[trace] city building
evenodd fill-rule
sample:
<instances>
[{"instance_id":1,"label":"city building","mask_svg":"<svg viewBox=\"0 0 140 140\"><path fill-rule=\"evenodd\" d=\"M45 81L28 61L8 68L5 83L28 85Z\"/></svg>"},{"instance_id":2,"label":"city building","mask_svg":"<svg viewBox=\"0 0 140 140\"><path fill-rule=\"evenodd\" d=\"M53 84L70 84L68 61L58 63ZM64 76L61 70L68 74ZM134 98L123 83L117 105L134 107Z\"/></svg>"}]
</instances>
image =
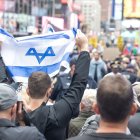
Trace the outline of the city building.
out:
<instances>
[{"instance_id":1,"label":"city building","mask_svg":"<svg viewBox=\"0 0 140 140\"><path fill-rule=\"evenodd\" d=\"M35 27L41 26L42 18L43 16L56 17L61 17L62 13L60 0L0 0L0 26L6 29L10 32L26 32L28 31L28 27L34 26Z\"/></svg>"},{"instance_id":2,"label":"city building","mask_svg":"<svg viewBox=\"0 0 140 140\"><path fill-rule=\"evenodd\" d=\"M112 10L111 12L112 8L112 0L99 0L101 5L101 27L103 31L107 31L109 27L110 21L110 20L112 17Z\"/></svg>"},{"instance_id":3,"label":"city building","mask_svg":"<svg viewBox=\"0 0 140 140\"><path fill-rule=\"evenodd\" d=\"M109 12L110 8L109 10L110 5L110 1L112 0L99 0L101 5L101 21L103 22L108 21L109 16Z\"/></svg>"},{"instance_id":4,"label":"city building","mask_svg":"<svg viewBox=\"0 0 140 140\"><path fill-rule=\"evenodd\" d=\"M81 0L83 1L79 0L76 0L75 2L80 4L81 6L81 10L84 15L84 19L83 24L86 24L89 30L92 30L94 32L100 32L101 15L101 8L99 0Z\"/></svg>"}]
</instances>

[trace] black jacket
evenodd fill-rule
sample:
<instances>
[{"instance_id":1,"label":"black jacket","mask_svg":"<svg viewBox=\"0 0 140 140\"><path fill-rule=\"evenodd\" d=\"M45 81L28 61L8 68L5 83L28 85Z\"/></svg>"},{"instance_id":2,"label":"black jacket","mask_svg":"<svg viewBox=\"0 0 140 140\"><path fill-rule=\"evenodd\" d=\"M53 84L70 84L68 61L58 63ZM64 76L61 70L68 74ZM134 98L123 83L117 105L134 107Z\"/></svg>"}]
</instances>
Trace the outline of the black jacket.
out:
<instances>
[{"instance_id":1,"label":"black jacket","mask_svg":"<svg viewBox=\"0 0 140 140\"><path fill-rule=\"evenodd\" d=\"M139 138L132 135L128 135L121 133L91 133L93 134L82 135L84 136L79 136L68 139L69 140L139 140Z\"/></svg>"},{"instance_id":2,"label":"black jacket","mask_svg":"<svg viewBox=\"0 0 140 140\"><path fill-rule=\"evenodd\" d=\"M59 75L57 78L57 80L54 86L52 93L50 97L51 100L55 101L59 101L61 98L67 91L68 90L71 83L72 78L69 73L64 73L66 74ZM88 76L87 83L87 84L86 88L89 89L96 89L97 87L97 82L96 84L95 80Z\"/></svg>"},{"instance_id":3,"label":"black jacket","mask_svg":"<svg viewBox=\"0 0 140 140\"><path fill-rule=\"evenodd\" d=\"M1 56L1 53L0 55L0 83L4 83L7 82L7 74L5 65Z\"/></svg>"},{"instance_id":4,"label":"black jacket","mask_svg":"<svg viewBox=\"0 0 140 140\"><path fill-rule=\"evenodd\" d=\"M68 90L71 83L72 78L71 77L69 73L64 73L66 74L62 74L57 77L57 80L55 84L54 83L54 87L52 93L50 97L51 100L55 101L59 101L61 98L67 91Z\"/></svg>"},{"instance_id":5,"label":"black jacket","mask_svg":"<svg viewBox=\"0 0 140 140\"><path fill-rule=\"evenodd\" d=\"M34 127L19 127L15 126L15 124L10 121L6 119L0 119L0 140L45 140L44 136Z\"/></svg>"},{"instance_id":6,"label":"black jacket","mask_svg":"<svg viewBox=\"0 0 140 140\"><path fill-rule=\"evenodd\" d=\"M46 104L44 103L38 108L35 110L29 113L29 116L32 123L44 134L47 139L48 140L64 140L65 138L65 133L64 129L67 125L72 117L74 116L75 112L75 111L79 105L85 89L86 87L89 70L90 57L88 52L81 52L81 53L77 61L76 66L75 73L74 73L70 87L67 91L67 93L57 102L54 105L50 106L46 106Z\"/></svg>"},{"instance_id":7,"label":"black jacket","mask_svg":"<svg viewBox=\"0 0 140 140\"><path fill-rule=\"evenodd\" d=\"M128 129L129 127L130 132L136 136L140 137L140 109L138 109L138 111L134 116L130 117L128 124Z\"/></svg>"},{"instance_id":8,"label":"black jacket","mask_svg":"<svg viewBox=\"0 0 140 140\"><path fill-rule=\"evenodd\" d=\"M137 75L134 73L130 72L126 70L121 73L125 78L126 76L126 80L127 78L131 83L132 84L137 81Z\"/></svg>"}]
</instances>

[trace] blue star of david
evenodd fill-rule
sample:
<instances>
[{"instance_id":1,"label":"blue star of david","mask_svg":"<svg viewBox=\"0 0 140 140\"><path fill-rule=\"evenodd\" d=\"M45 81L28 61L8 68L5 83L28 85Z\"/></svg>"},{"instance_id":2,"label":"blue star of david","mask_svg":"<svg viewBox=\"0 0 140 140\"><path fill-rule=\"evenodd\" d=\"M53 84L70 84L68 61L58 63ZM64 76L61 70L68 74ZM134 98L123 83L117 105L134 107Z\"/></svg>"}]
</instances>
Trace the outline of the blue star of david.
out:
<instances>
[{"instance_id":1,"label":"blue star of david","mask_svg":"<svg viewBox=\"0 0 140 140\"><path fill-rule=\"evenodd\" d=\"M35 48L31 48L27 51L26 56L35 56L39 64L44 60L46 56L55 56L55 54L52 48L53 47L48 47L45 52L46 53L37 53L36 49Z\"/></svg>"}]
</instances>

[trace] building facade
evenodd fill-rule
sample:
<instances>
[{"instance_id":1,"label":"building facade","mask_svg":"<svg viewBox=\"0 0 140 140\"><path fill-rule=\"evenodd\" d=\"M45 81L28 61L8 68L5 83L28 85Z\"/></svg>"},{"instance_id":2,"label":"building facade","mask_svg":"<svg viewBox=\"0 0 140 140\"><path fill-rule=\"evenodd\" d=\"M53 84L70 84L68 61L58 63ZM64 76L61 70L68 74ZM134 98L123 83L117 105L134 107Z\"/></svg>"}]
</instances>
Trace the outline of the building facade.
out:
<instances>
[{"instance_id":1,"label":"building facade","mask_svg":"<svg viewBox=\"0 0 140 140\"><path fill-rule=\"evenodd\" d=\"M101 14L101 7L99 1L100 0L81 0L83 1L79 0L76 0L75 2L80 4L81 6L81 10L84 15L84 25L85 23L88 27L88 29L93 31L94 32L99 32L100 30Z\"/></svg>"},{"instance_id":2,"label":"building facade","mask_svg":"<svg viewBox=\"0 0 140 140\"><path fill-rule=\"evenodd\" d=\"M21 32L27 32L28 27L31 26L37 26L41 25L41 21L42 16L61 17L62 13L60 0L0 0L0 26L6 29L8 30L6 31L12 32L12 33L16 31Z\"/></svg>"},{"instance_id":3,"label":"building facade","mask_svg":"<svg viewBox=\"0 0 140 140\"><path fill-rule=\"evenodd\" d=\"M101 5L101 21L108 21L109 12L110 8L109 10L110 4L110 0L99 0Z\"/></svg>"}]
</instances>

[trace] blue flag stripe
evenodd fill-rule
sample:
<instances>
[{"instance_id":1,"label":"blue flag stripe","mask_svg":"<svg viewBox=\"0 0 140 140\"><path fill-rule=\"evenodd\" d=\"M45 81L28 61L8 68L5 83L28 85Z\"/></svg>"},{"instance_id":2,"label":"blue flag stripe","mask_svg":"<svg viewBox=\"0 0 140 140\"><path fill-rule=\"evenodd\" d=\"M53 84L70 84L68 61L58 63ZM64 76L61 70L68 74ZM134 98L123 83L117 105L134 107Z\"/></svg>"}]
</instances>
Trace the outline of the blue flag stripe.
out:
<instances>
[{"instance_id":1,"label":"blue flag stripe","mask_svg":"<svg viewBox=\"0 0 140 140\"><path fill-rule=\"evenodd\" d=\"M15 38L13 36L1 28L0 29L0 34L6 35L7 36L11 38Z\"/></svg>"},{"instance_id":2,"label":"blue flag stripe","mask_svg":"<svg viewBox=\"0 0 140 140\"><path fill-rule=\"evenodd\" d=\"M22 74L22 77L29 77L32 72L38 71L42 71L46 73L50 74L54 72L60 68L60 63L64 60L68 62L69 62L69 58L70 60L69 55L71 53L68 53L64 55L61 61L55 64L46 66L28 66L24 67L18 66L6 66L6 68L9 73L11 77L17 76L21 76Z\"/></svg>"},{"instance_id":3,"label":"blue flag stripe","mask_svg":"<svg viewBox=\"0 0 140 140\"><path fill-rule=\"evenodd\" d=\"M70 39L70 36L66 34L62 33L60 34L52 35L44 36L40 36L31 38L27 38L19 41L17 39L18 42L23 41L29 41L32 40L30 41L35 40L41 39L39 40L49 39L47 40L54 39L52 40L57 39L62 39L60 38Z\"/></svg>"},{"instance_id":4,"label":"blue flag stripe","mask_svg":"<svg viewBox=\"0 0 140 140\"><path fill-rule=\"evenodd\" d=\"M30 41L35 40L41 39L39 40L49 39L47 40L54 39L62 39L60 38L70 39L70 36L64 33L60 33L55 35L53 34L54 35L49 35L45 36L47 35L43 36L39 36L35 37L35 36L30 38L26 37L28 38L24 37L24 39L18 40L17 39L18 42L23 41L28 41L32 40ZM77 30L73 28L72 33L73 31L74 36L76 36L77 32Z\"/></svg>"}]
</instances>

